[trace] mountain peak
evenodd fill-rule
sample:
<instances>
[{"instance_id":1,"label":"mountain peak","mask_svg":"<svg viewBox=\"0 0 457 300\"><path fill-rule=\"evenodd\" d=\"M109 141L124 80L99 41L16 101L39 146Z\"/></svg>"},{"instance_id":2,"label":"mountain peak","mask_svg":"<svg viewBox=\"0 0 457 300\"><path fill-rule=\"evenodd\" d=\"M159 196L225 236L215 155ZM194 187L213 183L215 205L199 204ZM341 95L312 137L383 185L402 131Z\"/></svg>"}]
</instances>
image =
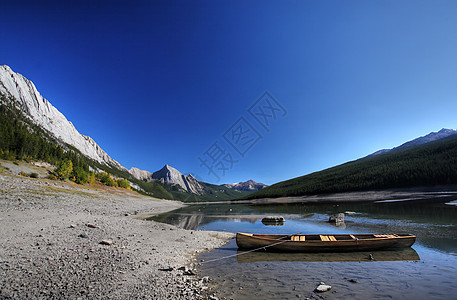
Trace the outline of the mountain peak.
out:
<instances>
[{"instance_id":1,"label":"mountain peak","mask_svg":"<svg viewBox=\"0 0 457 300\"><path fill-rule=\"evenodd\" d=\"M451 129L443 128L439 131L437 132L440 133L450 133L457 132L457 130L455 129Z\"/></svg>"},{"instance_id":2,"label":"mountain peak","mask_svg":"<svg viewBox=\"0 0 457 300\"><path fill-rule=\"evenodd\" d=\"M51 134L58 140L64 143L72 146L79 150L82 154L98 162L115 167L122 170L127 170L116 161L109 157L107 153L100 148L93 139L78 132L71 122L67 120L65 116L47 100L40 94L33 83L22 75L13 71L7 64L0 66L0 93L15 99L13 104L28 118L35 124Z\"/></svg>"},{"instance_id":3,"label":"mountain peak","mask_svg":"<svg viewBox=\"0 0 457 300\"><path fill-rule=\"evenodd\" d=\"M251 179L247 180L249 181L235 183L231 184L224 184L225 187L236 190L245 191L257 191L266 187L268 186L262 183L258 183Z\"/></svg>"},{"instance_id":4,"label":"mountain peak","mask_svg":"<svg viewBox=\"0 0 457 300\"><path fill-rule=\"evenodd\" d=\"M128 172L134 176L136 178L140 180L144 180L146 181L151 177L152 173L149 172L135 167L131 167Z\"/></svg>"},{"instance_id":5,"label":"mountain peak","mask_svg":"<svg viewBox=\"0 0 457 300\"><path fill-rule=\"evenodd\" d=\"M205 189L203 185L193 176L191 174L187 175L183 175L180 171L169 165L165 164L161 169L153 173L136 168L132 167L129 171L134 177L140 180L148 181L148 182L157 180L164 183L180 186L179 187L186 192L200 195L204 193Z\"/></svg>"},{"instance_id":6,"label":"mountain peak","mask_svg":"<svg viewBox=\"0 0 457 300\"><path fill-rule=\"evenodd\" d=\"M442 128L442 129L436 132L430 132L429 134L425 135L404 143L397 147L390 149L385 149L377 151L367 156L373 156L389 152L393 150L410 148L438 140L446 138L452 135L457 134L457 130L453 129Z\"/></svg>"}]
</instances>

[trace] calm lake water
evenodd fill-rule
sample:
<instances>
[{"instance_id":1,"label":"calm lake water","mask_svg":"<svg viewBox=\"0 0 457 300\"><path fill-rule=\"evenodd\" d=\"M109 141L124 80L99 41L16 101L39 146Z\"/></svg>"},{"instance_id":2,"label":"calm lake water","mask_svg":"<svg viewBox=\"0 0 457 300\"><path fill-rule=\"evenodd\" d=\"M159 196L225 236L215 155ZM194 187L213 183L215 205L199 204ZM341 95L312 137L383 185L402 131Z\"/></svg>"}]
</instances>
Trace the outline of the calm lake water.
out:
<instances>
[{"instance_id":1,"label":"calm lake water","mask_svg":"<svg viewBox=\"0 0 457 300\"><path fill-rule=\"evenodd\" d=\"M322 299L322 295L325 299L457 299L457 205L445 205L442 199L433 199L425 201L414 201L362 204L319 204L247 205L192 205L151 219L168 223L187 229L279 234L308 233L409 233L417 235L417 240L412 249L353 253L302 254L286 253L265 253L259 252L244 254L238 251L234 240L229 241L224 247L201 255L199 259L203 261L199 267L201 275L210 277L219 297L231 299ZM280 215L286 217L284 226L266 226L260 220L267 215ZM337 227L327 222L330 215L347 211L344 224ZM321 294L312 292L321 281L332 286L331 291ZM235 254L240 254L225 259L214 260ZM369 254L373 255L374 261L368 260Z\"/></svg>"}]
</instances>

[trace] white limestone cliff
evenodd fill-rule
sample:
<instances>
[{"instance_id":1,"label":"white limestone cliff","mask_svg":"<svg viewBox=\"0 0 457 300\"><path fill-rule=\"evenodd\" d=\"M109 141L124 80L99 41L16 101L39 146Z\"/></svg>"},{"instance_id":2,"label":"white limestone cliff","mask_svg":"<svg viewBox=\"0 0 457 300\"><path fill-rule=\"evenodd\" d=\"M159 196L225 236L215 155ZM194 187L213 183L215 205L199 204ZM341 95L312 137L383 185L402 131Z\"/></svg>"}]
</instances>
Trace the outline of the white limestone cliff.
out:
<instances>
[{"instance_id":1,"label":"white limestone cliff","mask_svg":"<svg viewBox=\"0 0 457 300\"><path fill-rule=\"evenodd\" d=\"M90 137L80 134L71 122L47 100L42 97L32 82L20 74L13 72L10 67L4 65L0 67L0 92L15 99L15 104L17 108L24 112L26 116L32 120L37 125L41 127L50 133L59 140L78 149L81 153L94 160L100 163L113 166L123 170L127 170L123 166L113 159Z\"/></svg>"}]
</instances>

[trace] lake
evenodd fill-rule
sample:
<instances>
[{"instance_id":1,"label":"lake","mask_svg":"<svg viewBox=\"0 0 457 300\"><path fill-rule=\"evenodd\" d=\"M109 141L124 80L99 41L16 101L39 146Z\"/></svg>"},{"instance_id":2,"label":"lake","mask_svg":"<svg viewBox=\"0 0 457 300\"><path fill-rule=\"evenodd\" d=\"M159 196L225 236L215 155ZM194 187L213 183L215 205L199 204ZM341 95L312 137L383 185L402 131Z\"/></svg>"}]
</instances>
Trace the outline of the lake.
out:
<instances>
[{"instance_id":1,"label":"lake","mask_svg":"<svg viewBox=\"0 0 457 300\"><path fill-rule=\"evenodd\" d=\"M308 204L252 205L226 204L193 205L151 218L157 221L169 223L186 229L238 232L282 234L307 233L411 233L417 235L417 240L412 249L350 253L327 253L323 254L244 252L238 251L234 240L230 240L225 246L201 255L199 268L200 276L209 276L218 297L224 297L228 299L306 299L390 299L457 299L457 205L446 205L442 198L420 201L344 204ZM282 226L266 226L261 221L262 217L279 214L287 219ZM345 212L345 222L336 226L328 222L329 216ZM321 281L333 287L330 291L322 294L317 294L313 291ZM368 259L371 253L374 260Z\"/></svg>"}]
</instances>

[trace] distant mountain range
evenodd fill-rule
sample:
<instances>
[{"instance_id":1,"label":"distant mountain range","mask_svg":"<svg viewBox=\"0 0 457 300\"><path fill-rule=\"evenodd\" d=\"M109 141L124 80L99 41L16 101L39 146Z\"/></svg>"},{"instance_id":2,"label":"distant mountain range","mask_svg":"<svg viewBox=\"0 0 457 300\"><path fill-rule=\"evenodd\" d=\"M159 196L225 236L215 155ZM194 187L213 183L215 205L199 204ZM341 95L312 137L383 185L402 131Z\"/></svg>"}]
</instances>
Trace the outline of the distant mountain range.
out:
<instances>
[{"instance_id":1,"label":"distant mountain range","mask_svg":"<svg viewBox=\"0 0 457 300\"><path fill-rule=\"evenodd\" d=\"M232 189L243 191L258 191L268 186L262 183L258 183L251 179L245 182L241 182L230 184L224 184L224 186L225 186Z\"/></svg>"},{"instance_id":2,"label":"distant mountain range","mask_svg":"<svg viewBox=\"0 0 457 300\"><path fill-rule=\"evenodd\" d=\"M48 101L41 96L32 82L5 65L0 67L0 106L3 118L17 118L16 122L8 122L8 129L18 125L24 135L14 141L24 153L16 153L28 158L33 151L40 152L41 157L47 157L45 152L49 147L49 143L53 143L72 153L76 160L83 160L95 170L106 171L117 177L127 178L138 191L160 198L188 201L196 201L233 200L241 197L252 198L294 196L351 191L452 184L457 184L457 129L443 129L412 140L392 149L380 150L366 157L318 172L275 184L269 187L251 180L231 184L215 185L200 181L190 174L184 175L176 169L168 165L155 172L146 171L136 168L127 169L108 155L93 139L78 132L71 122ZM13 132L3 132L11 142ZM8 151L3 148L0 142L0 149L4 156ZM52 151L61 151L54 147ZM36 143L44 147L40 149Z\"/></svg>"},{"instance_id":3,"label":"distant mountain range","mask_svg":"<svg viewBox=\"0 0 457 300\"><path fill-rule=\"evenodd\" d=\"M180 171L166 164L163 168L153 173L136 168L132 167L129 171L133 176L140 180L148 182L158 181L164 184L173 184L179 186L183 192L186 192L198 195L202 195L206 193L207 189L193 176L191 174L187 175L183 175Z\"/></svg>"},{"instance_id":4,"label":"distant mountain range","mask_svg":"<svg viewBox=\"0 0 457 300\"><path fill-rule=\"evenodd\" d=\"M410 141L406 142L399 146L391 149L385 149L379 150L369 155L369 156L373 156L386 153L392 151L410 148L431 142L445 138L452 135L457 134L457 130L453 129L446 129L444 128L437 132L432 132L424 136L414 139Z\"/></svg>"},{"instance_id":5,"label":"distant mountain range","mask_svg":"<svg viewBox=\"0 0 457 300\"><path fill-rule=\"evenodd\" d=\"M168 165L153 173L133 167L129 170L113 159L90 137L79 133L73 124L47 100L43 98L32 82L20 74L13 72L10 67L3 65L0 69L0 91L1 99L0 104L6 106L11 105L17 110L32 124L36 125L44 131L43 139L53 141L69 150L75 149L82 155L87 158L93 169L101 169L120 177L130 180L134 187L141 191L157 197L180 200L193 201L230 200L240 197L264 187L265 185L256 183L252 180L231 185L214 185L199 181L192 175L184 175L176 169Z\"/></svg>"},{"instance_id":6,"label":"distant mountain range","mask_svg":"<svg viewBox=\"0 0 457 300\"><path fill-rule=\"evenodd\" d=\"M332 193L400 188L441 186L457 184L457 130L451 129L441 129L440 131L431 133L405 143L392 149L386 149L378 151L366 157L317 172L274 184L247 196L246 199L265 198L290 197Z\"/></svg>"}]
</instances>

